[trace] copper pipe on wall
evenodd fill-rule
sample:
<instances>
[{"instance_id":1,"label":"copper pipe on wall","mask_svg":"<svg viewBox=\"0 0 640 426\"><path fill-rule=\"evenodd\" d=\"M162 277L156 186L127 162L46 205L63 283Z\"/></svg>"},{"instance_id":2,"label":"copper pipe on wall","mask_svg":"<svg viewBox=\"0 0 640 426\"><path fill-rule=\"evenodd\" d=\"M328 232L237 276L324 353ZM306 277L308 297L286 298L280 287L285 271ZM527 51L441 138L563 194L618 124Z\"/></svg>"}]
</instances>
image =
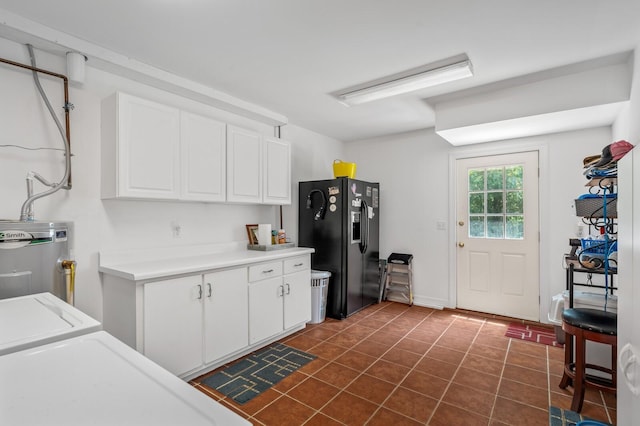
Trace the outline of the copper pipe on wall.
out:
<instances>
[{"instance_id":1,"label":"copper pipe on wall","mask_svg":"<svg viewBox=\"0 0 640 426\"><path fill-rule=\"evenodd\" d=\"M70 130L70 118L69 111L71 107L69 100L68 79L65 75L46 70L17 62L2 58L0 58L0 63L3 63L21 68L59 78L63 80L64 100L65 122L65 130L67 141L69 145L69 150L71 149ZM71 175L71 169L69 169L69 174L66 185L67 189L71 188L72 184Z\"/></svg>"}]
</instances>

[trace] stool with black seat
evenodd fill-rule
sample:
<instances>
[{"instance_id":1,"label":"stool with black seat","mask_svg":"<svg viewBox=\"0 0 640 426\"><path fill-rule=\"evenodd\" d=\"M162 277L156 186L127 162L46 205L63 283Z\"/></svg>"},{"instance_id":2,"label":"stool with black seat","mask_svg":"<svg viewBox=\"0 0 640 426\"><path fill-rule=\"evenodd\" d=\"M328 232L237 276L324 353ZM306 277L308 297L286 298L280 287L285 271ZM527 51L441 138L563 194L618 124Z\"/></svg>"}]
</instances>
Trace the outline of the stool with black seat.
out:
<instances>
[{"instance_id":1,"label":"stool with black seat","mask_svg":"<svg viewBox=\"0 0 640 426\"><path fill-rule=\"evenodd\" d=\"M586 386L593 387L600 390L615 393L617 382L617 366L616 362L617 350L617 315L613 313L594 309L580 308L564 309L562 316L563 320L562 328L568 336L565 340L565 361L564 372L559 387L563 389L570 385L574 387L574 393L571 406L571 410L579 413L582 409ZM611 368L586 363L586 341L591 341L611 345ZM611 378L604 378L586 373L587 369L596 370L606 373ZM573 359L573 341L575 337L575 363Z\"/></svg>"}]
</instances>

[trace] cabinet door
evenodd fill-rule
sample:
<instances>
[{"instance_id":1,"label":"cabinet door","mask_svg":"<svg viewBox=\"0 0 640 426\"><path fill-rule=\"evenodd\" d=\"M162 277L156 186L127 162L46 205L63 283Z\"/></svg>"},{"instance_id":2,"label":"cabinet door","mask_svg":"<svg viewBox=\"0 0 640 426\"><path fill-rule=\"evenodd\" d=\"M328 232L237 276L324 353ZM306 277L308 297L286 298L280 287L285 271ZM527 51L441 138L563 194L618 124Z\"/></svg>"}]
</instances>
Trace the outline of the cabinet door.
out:
<instances>
[{"instance_id":1,"label":"cabinet door","mask_svg":"<svg viewBox=\"0 0 640 426\"><path fill-rule=\"evenodd\" d=\"M617 310L618 320L618 349L619 363L617 367L619 380L617 393L618 419L624 419L624 423L629 425L640 424L640 296L638 292L638 283L640 279L640 216L640 151L634 149L618 162L618 180L619 184L618 203L618 262L619 267L618 272L619 285Z\"/></svg>"},{"instance_id":2,"label":"cabinet door","mask_svg":"<svg viewBox=\"0 0 640 426\"><path fill-rule=\"evenodd\" d=\"M205 297L204 295L205 363L209 363L248 346L248 284L246 267L207 274L204 277Z\"/></svg>"},{"instance_id":3,"label":"cabinet door","mask_svg":"<svg viewBox=\"0 0 640 426\"><path fill-rule=\"evenodd\" d=\"M261 181L262 171L262 137L258 133L248 130L229 125L227 128L227 201L231 202L254 203L262 203L262 185Z\"/></svg>"},{"instance_id":4,"label":"cabinet door","mask_svg":"<svg viewBox=\"0 0 640 426\"><path fill-rule=\"evenodd\" d=\"M248 284L249 286L249 343L252 344L279 333L283 330L283 299L284 287L282 284L282 276Z\"/></svg>"},{"instance_id":5,"label":"cabinet door","mask_svg":"<svg viewBox=\"0 0 640 426\"><path fill-rule=\"evenodd\" d=\"M284 276L284 286L285 290L284 305L284 330L301 323L305 323L311 320L311 293L310 270L306 270L290 274Z\"/></svg>"},{"instance_id":6,"label":"cabinet door","mask_svg":"<svg viewBox=\"0 0 640 426\"><path fill-rule=\"evenodd\" d=\"M181 121L180 125L181 133L180 143L181 151L181 199L199 201L225 201L226 185L226 124L207 117L181 111Z\"/></svg>"},{"instance_id":7,"label":"cabinet door","mask_svg":"<svg viewBox=\"0 0 640 426\"><path fill-rule=\"evenodd\" d=\"M176 375L181 375L202 365L202 302L203 292L201 275L194 276L149 283L144 285L144 355Z\"/></svg>"},{"instance_id":8,"label":"cabinet door","mask_svg":"<svg viewBox=\"0 0 640 426\"><path fill-rule=\"evenodd\" d=\"M263 202L266 204L291 204L291 144L287 141L275 138L264 138L263 149L264 156L263 193Z\"/></svg>"},{"instance_id":9,"label":"cabinet door","mask_svg":"<svg viewBox=\"0 0 640 426\"><path fill-rule=\"evenodd\" d=\"M179 195L179 141L180 135L179 110L154 102L119 93L118 98L118 133L117 137L118 151L117 161L118 165L118 197L169 199L177 199Z\"/></svg>"}]
</instances>

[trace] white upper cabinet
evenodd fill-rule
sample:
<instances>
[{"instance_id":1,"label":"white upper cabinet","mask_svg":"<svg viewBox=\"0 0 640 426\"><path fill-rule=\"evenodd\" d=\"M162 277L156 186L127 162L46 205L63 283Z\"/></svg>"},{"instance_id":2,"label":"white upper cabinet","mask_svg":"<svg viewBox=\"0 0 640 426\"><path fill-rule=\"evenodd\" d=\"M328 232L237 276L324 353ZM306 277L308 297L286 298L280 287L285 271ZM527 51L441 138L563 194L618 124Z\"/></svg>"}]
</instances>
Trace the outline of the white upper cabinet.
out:
<instances>
[{"instance_id":1,"label":"white upper cabinet","mask_svg":"<svg viewBox=\"0 0 640 426\"><path fill-rule=\"evenodd\" d=\"M291 204L291 145L288 141L271 137L265 137L256 132L249 130L229 125L227 136L227 201L234 202L272 204Z\"/></svg>"},{"instance_id":2,"label":"white upper cabinet","mask_svg":"<svg viewBox=\"0 0 640 426\"><path fill-rule=\"evenodd\" d=\"M175 200L256 204L291 204L291 143L277 138L266 137L254 131L227 124L214 119L122 93L116 93L102 102L101 192L103 198Z\"/></svg>"},{"instance_id":3,"label":"white upper cabinet","mask_svg":"<svg viewBox=\"0 0 640 426\"><path fill-rule=\"evenodd\" d=\"M281 139L265 137L263 140L263 202L266 204L291 204L291 144L287 141Z\"/></svg>"},{"instance_id":4,"label":"white upper cabinet","mask_svg":"<svg viewBox=\"0 0 640 426\"><path fill-rule=\"evenodd\" d=\"M225 201L226 180L226 123L123 93L117 93L102 102L102 198L118 198L201 201L218 202Z\"/></svg>"},{"instance_id":5,"label":"white upper cabinet","mask_svg":"<svg viewBox=\"0 0 640 426\"><path fill-rule=\"evenodd\" d=\"M168 106L117 92L115 95L105 100L102 107L102 198L134 198L177 199L179 195L179 155L180 127L179 110Z\"/></svg>"},{"instance_id":6,"label":"white upper cabinet","mask_svg":"<svg viewBox=\"0 0 640 426\"><path fill-rule=\"evenodd\" d=\"M226 189L226 124L210 118L182 111L180 116L181 144L181 189L180 198L186 200L220 202L225 201Z\"/></svg>"},{"instance_id":7,"label":"white upper cabinet","mask_svg":"<svg viewBox=\"0 0 640 426\"><path fill-rule=\"evenodd\" d=\"M261 184L262 166L262 139L261 135L253 131L229 125L228 124L227 135L227 201L231 202L248 203L262 203L262 188Z\"/></svg>"}]
</instances>

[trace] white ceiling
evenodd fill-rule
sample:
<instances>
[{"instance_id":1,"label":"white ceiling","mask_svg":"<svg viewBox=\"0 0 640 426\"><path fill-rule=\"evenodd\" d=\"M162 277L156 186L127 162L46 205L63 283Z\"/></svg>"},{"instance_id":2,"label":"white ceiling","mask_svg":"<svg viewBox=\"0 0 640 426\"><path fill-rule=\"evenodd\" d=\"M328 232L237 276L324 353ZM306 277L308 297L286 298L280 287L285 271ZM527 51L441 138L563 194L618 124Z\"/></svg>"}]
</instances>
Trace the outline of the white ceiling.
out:
<instances>
[{"instance_id":1,"label":"white ceiling","mask_svg":"<svg viewBox=\"0 0 640 426\"><path fill-rule=\"evenodd\" d=\"M82 0L0 0L1 9L163 70L226 93L288 117L290 122L343 141L355 140L435 126L431 99L442 99L445 94L634 49L640 40L640 0L540 0L527 2L508 0L211 0L112 0L99 2ZM340 104L329 94L345 88L464 53L473 61L475 75L471 78L410 94L350 107Z\"/></svg>"}]
</instances>

